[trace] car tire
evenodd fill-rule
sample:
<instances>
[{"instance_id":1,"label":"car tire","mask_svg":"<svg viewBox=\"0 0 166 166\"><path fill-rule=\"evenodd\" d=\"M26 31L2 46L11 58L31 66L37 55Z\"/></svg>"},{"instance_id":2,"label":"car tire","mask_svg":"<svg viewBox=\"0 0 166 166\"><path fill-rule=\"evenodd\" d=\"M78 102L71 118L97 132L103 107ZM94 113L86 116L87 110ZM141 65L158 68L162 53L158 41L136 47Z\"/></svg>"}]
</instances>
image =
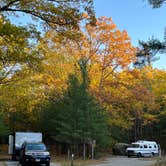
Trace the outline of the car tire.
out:
<instances>
[{"instance_id":1,"label":"car tire","mask_svg":"<svg viewBox=\"0 0 166 166\"><path fill-rule=\"evenodd\" d=\"M12 161L16 161L16 157L13 153L12 157Z\"/></svg>"},{"instance_id":2,"label":"car tire","mask_svg":"<svg viewBox=\"0 0 166 166\"><path fill-rule=\"evenodd\" d=\"M152 151L152 157L156 156L155 155L154 151L153 153Z\"/></svg>"},{"instance_id":3,"label":"car tire","mask_svg":"<svg viewBox=\"0 0 166 166\"><path fill-rule=\"evenodd\" d=\"M24 159L22 159L21 164L22 166L26 166L27 165Z\"/></svg>"},{"instance_id":4,"label":"car tire","mask_svg":"<svg viewBox=\"0 0 166 166\"><path fill-rule=\"evenodd\" d=\"M47 161L46 166L50 166L50 162L48 162Z\"/></svg>"},{"instance_id":5,"label":"car tire","mask_svg":"<svg viewBox=\"0 0 166 166\"><path fill-rule=\"evenodd\" d=\"M139 153L137 155L138 158L142 157L142 155L143 154Z\"/></svg>"}]
</instances>

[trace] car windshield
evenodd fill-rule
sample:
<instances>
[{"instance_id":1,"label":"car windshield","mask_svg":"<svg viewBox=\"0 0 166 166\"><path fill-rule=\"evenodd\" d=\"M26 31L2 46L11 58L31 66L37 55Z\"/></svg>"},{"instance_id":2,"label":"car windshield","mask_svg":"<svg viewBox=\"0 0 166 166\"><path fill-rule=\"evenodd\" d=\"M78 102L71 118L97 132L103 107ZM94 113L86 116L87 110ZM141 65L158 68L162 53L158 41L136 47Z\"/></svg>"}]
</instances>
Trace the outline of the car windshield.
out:
<instances>
[{"instance_id":1,"label":"car windshield","mask_svg":"<svg viewBox=\"0 0 166 166\"><path fill-rule=\"evenodd\" d=\"M139 144L132 144L131 147L134 148L139 148Z\"/></svg>"},{"instance_id":2,"label":"car windshield","mask_svg":"<svg viewBox=\"0 0 166 166\"><path fill-rule=\"evenodd\" d=\"M45 152L46 148L44 144L28 144L26 147L26 149L27 151L32 150L44 150Z\"/></svg>"}]
</instances>

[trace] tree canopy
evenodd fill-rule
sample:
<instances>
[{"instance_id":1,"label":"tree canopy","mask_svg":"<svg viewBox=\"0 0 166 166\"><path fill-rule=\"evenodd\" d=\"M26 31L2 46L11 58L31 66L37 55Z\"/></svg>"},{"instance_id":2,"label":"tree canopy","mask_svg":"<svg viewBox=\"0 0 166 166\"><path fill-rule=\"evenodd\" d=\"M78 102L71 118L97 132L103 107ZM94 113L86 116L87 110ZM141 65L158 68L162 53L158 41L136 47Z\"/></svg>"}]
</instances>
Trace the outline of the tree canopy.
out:
<instances>
[{"instance_id":1,"label":"tree canopy","mask_svg":"<svg viewBox=\"0 0 166 166\"><path fill-rule=\"evenodd\" d=\"M141 67L139 68L146 66L152 66L152 62L155 61L159 59L157 56L159 54L165 53L166 49L166 45L165 41L163 42L159 41L158 39L152 38L150 39L146 42L142 41L139 41L139 43L140 47L136 55L137 57L137 59L135 63L133 64L137 67Z\"/></svg>"},{"instance_id":2,"label":"tree canopy","mask_svg":"<svg viewBox=\"0 0 166 166\"><path fill-rule=\"evenodd\" d=\"M88 92L89 80L87 71L87 67L85 61L81 59L79 63L81 74L81 81L78 76L74 74L70 75L68 81L68 86L64 93L62 97L58 99L52 95L48 101L48 102L44 108L43 111L42 127L43 131L50 135L55 140L62 143L68 144L68 146L72 145L77 146L80 144L90 144L94 140L96 140L98 145L102 147L106 146L108 143L108 133L106 121L107 121L107 115L106 111L102 108L94 97ZM49 125L45 125L49 122Z\"/></svg>"},{"instance_id":3,"label":"tree canopy","mask_svg":"<svg viewBox=\"0 0 166 166\"><path fill-rule=\"evenodd\" d=\"M94 140L101 147L111 142L122 141L133 141L139 139L150 139L155 137L156 140L165 139L165 134L166 100L166 74L165 70L154 69L152 63L156 58L157 53L161 53L165 52L165 42L161 42L157 39L153 38L145 42L140 40L140 48L136 48L132 45L131 40L126 30L119 30L111 18L101 17L95 21L92 0L78 0L80 1L68 0L61 1L55 0L43 0L39 1L35 0L2 0L0 3L0 115L2 115L0 122L0 132L3 133L0 137L8 132L8 127L12 132L19 131L42 131L46 139L57 146L61 147L65 149L72 146L83 148L83 144L89 145ZM50 27L41 35L35 27L36 22L32 21L33 25L21 26L14 23L11 19L16 16L21 20L22 13L33 18L34 20L39 19L46 26ZM134 63L141 66L135 68L132 67Z\"/></svg>"},{"instance_id":4,"label":"tree canopy","mask_svg":"<svg viewBox=\"0 0 166 166\"><path fill-rule=\"evenodd\" d=\"M162 6L165 2L165 0L148 0L149 4L153 6L153 8L158 8Z\"/></svg>"},{"instance_id":5,"label":"tree canopy","mask_svg":"<svg viewBox=\"0 0 166 166\"><path fill-rule=\"evenodd\" d=\"M37 31L32 27L28 29L24 27L14 25L10 23L10 21L2 17L0 19L0 84L3 84L9 82L14 75L22 69L29 68L37 69L37 67L39 63L42 58L42 55L38 52L40 52L37 48L34 40L38 40L39 35Z\"/></svg>"},{"instance_id":6,"label":"tree canopy","mask_svg":"<svg viewBox=\"0 0 166 166\"><path fill-rule=\"evenodd\" d=\"M41 1L35 0L1 0L0 5L0 14L3 14L7 16L15 15L20 16L20 14L23 14L28 15L33 18L38 19L51 27L57 29L55 30L61 31L65 30L67 28L79 28L79 24L82 19L85 19L85 15L86 15L90 16L86 18L89 22L90 23L94 25L95 23L95 16L93 8L93 0L77 0L79 1L71 0L39 0Z\"/></svg>"}]
</instances>

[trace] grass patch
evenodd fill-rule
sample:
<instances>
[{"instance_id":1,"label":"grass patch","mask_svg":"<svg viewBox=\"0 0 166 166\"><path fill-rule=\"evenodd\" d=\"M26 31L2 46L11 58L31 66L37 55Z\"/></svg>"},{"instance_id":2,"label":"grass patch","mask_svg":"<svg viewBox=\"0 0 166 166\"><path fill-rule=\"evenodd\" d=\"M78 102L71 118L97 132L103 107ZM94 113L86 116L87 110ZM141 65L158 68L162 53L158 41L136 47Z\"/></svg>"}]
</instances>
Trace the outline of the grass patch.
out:
<instances>
[{"instance_id":1,"label":"grass patch","mask_svg":"<svg viewBox=\"0 0 166 166\"><path fill-rule=\"evenodd\" d=\"M156 166L166 166L166 155L165 157L159 158L159 159L155 165Z\"/></svg>"},{"instance_id":2,"label":"grass patch","mask_svg":"<svg viewBox=\"0 0 166 166\"><path fill-rule=\"evenodd\" d=\"M101 158L98 160L91 160L89 159L85 160L79 159L75 159L73 162L73 166L81 166L94 165L102 163L105 161L105 158ZM56 157L52 162L58 163L62 166L71 166L71 161L66 159L67 158L60 157Z\"/></svg>"}]
</instances>

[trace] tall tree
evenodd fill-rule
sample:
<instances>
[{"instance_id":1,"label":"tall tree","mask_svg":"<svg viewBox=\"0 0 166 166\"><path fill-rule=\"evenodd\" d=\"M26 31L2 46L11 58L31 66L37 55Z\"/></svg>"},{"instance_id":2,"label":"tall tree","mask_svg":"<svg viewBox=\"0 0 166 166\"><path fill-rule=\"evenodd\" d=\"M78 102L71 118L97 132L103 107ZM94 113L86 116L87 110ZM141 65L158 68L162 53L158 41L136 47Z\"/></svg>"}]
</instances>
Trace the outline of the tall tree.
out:
<instances>
[{"instance_id":1,"label":"tall tree","mask_svg":"<svg viewBox=\"0 0 166 166\"><path fill-rule=\"evenodd\" d=\"M97 20L96 26L86 25L82 34L81 38L78 38L78 40L72 40L64 38L60 38L55 31L49 31L43 40L43 47L47 50L47 54L49 57L49 53L56 53L65 55L66 58L75 60L75 62L81 57L86 58L87 63L90 64L91 69L90 76L92 72L92 79L94 78L95 80L91 82L96 82L96 86L101 89L106 80L110 78L113 74L128 67L134 61L136 49L132 45L129 37L126 31L120 31L113 22L111 18L102 17ZM95 71L99 74L94 75ZM45 42L49 40L49 44Z\"/></svg>"},{"instance_id":2,"label":"tall tree","mask_svg":"<svg viewBox=\"0 0 166 166\"><path fill-rule=\"evenodd\" d=\"M49 104L48 108L44 110L44 116L43 116L45 123L49 119L50 123L49 124L49 128L45 128L48 133L49 130L49 133L56 141L70 145L74 145L75 149L79 144L89 144L92 140L96 140L98 145L99 144L102 146L106 145L107 141L106 142L107 134L106 113L101 107L98 102L94 98L94 97L89 94L88 90L89 82L88 75L86 67L86 62L81 60L79 64L81 72L81 79L80 81L76 75L70 75L69 77L67 90L64 91L63 97L58 100L53 98ZM46 116L48 119L45 119Z\"/></svg>"},{"instance_id":3,"label":"tall tree","mask_svg":"<svg viewBox=\"0 0 166 166\"><path fill-rule=\"evenodd\" d=\"M84 58L87 65L87 69L89 73L90 82L89 87L90 91L102 102L100 104L105 107L108 111L113 112L114 110L114 116L110 112L110 119L116 119L113 121L122 126L129 126L129 119L128 113L124 112L124 107L119 109L120 114L118 115L117 107L112 108L111 101L114 100L121 101L123 96L122 94L128 94L128 91L124 92L124 86L119 86L116 80L118 80L118 73L121 71L126 70L135 59L136 48L132 46L130 39L126 31L120 31L113 22L111 18L102 17L98 19L95 27L87 25L81 37L77 40L72 40L67 38L63 38L54 31L49 31L45 36L42 41L41 45L46 51L46 57L48 57L45 62L46 66L46 73L51 76L56 83L55 84L66 88L64 80L65 81L69 73L73 73L74 66L78 66L77 59ZM127 78L125 83L131 83L126 74L123 79ZM125 115L119 121L117 120L121 115ZM127 99L123 101L127 104ZM127 106L125 111L129 110ZM60 56L63 59L59 59ZM112 86L113 83L116 86ZM46 42L49 41L49 44ZM79 72L76 73L79 75Z\"/></svg>"}]
</instances>

